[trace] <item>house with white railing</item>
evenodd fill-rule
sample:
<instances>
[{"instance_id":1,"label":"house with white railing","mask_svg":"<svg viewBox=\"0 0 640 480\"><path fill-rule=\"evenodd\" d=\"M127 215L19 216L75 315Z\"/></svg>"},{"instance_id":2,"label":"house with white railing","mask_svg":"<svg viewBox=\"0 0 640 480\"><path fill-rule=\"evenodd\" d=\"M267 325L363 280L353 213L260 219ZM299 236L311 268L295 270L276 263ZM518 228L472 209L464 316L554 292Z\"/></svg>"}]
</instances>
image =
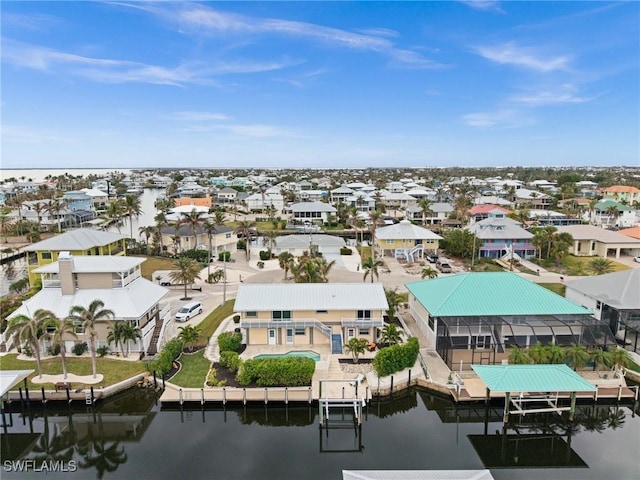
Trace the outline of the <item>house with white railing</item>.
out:
<instances>
[{"instance_id":1,"label":"house with white railing","mask_svg":"<svg viewBox=\"0 0 640 480\"><path fill-rule=\"evenodd\" d=\"M330 345L332 353L342 353L344 344L352 338L364 338L372 342L377 341L377 329L383 327L384 321L383 316L389 308L382 284L377 283L347 284L328 283L324 284L240 284L234 308L241 318L240 323L247 345L289 345L296 347L314 345Z\"/></svg>"},{"instance_id":2,"label":"house with white railing","mask_svg":"<svg viewBox=\"0 0 640 480\"><path fill-rule=\"evenodd\" d=\"M164 326L170 319L170 305L166 302L160 303L168 293L167 289L142 277L141 266L145 258L120 256L74 256L66 252L61 252L56 262L35 269L33 273L40 274L42 281L42 289L34 296L24 301L22 305L8 317L9 322L18 315L25 315L31 318L40 309L49 310L59 318L66 318L74 306L88 307L95 300L103 301L105 309L111 310L114 314L112 321L99 321L96 326L97 336L97 347L108 345L107 337L114 322L126 322L139 330L141 337L138 342L130 342L129 351L151 356L157 352L157 343ZM75 327L76 337L70 336L64 340L67 351L71 351L75 343L89 342L89 337L79 322ZM111 351L118 351L117 346L110 344ZM43 342L43 352L46 352L47 342Z\"/></svg>"}]
</instances>

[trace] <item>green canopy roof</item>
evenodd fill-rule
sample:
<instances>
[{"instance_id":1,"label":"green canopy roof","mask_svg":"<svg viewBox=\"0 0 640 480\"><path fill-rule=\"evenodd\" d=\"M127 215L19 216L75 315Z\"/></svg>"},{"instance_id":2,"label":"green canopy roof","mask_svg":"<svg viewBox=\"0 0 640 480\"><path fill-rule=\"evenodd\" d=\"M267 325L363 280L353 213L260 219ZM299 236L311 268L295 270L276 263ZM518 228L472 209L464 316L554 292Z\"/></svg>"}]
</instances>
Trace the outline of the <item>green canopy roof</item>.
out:
<instances>
[{"instance_id":1,"label":"green canopy roof","mask_svg":"<svg viewBox=\"0 0 640 480\"><path fill-rule=\"evenodd\" d=\"M515 273L507 272L475 272L448 276L405 284L408 289L433 317L464 316L507 316L530 315L592 315L591 311L573 303L547 289L525 279Z\"/></svg>"},{"instance_id":2,"label":"green canopy roof","mask_svg":"<svg viewBox=\"0 0 640 480\"><path fill-rule=\"evenodd\" d=\"M472 368L491 391L496 392L591 392L597 390L594 386L564 364L540 364L538 365L472 365Z\"/></svg>"}]
</instances>

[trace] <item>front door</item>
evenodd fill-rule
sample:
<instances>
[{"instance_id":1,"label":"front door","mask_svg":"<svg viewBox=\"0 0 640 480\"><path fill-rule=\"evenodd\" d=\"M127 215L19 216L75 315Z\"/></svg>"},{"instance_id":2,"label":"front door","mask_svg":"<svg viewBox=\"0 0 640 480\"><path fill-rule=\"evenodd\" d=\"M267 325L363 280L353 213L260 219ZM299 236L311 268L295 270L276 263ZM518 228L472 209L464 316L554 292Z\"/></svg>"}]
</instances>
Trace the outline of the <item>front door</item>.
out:
<instances>
[{"instance_id":1,"label":"front door","mask_svg":"<svg viewBox=\"0 0 640 480\"><path fill-rule=\"evenodd\" d=\"M276 329L268 329L268 344L271 345L276 345Z\"/></svg>"},{"instance_id":2,"label":"front door","mask_svg":"<svg viewBox=\"0 0 640 480\"><path fill-rule=\"evenodd\" d=\"M293 329L291 328L287 328L286 331L286 344L293 344Z\"/></svg>"}]
</instances>

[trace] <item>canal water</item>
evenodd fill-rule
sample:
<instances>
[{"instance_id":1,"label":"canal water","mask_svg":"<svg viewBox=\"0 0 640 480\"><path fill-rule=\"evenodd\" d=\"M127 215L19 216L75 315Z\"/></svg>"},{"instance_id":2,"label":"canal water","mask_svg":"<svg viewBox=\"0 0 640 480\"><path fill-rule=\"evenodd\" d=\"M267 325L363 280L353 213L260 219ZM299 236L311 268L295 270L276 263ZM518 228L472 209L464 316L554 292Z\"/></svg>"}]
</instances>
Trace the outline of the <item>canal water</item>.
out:
<instances>
[{"instance_id":1,"label":"canal water","mask_svg":"<svg viewBox=\"0 0 640 480\"><path fill-rule=\"evenodd\" d=\"M11 404L14 413L6 418L11 425L1 434L3 478L42 478L42 472L10 472L17 460L34 459L36 465L58 461L58 466L72 467L75 471L49 472L46 478L201 479L341 479L342 469L490 469L495 479L601 479L634 480L640 478L638 455L640 420L630 406L600 405L580 405L573 426L557 414L542 414L516 418L504 430L499 406L487 409L482 405L457 407L449 401L422 391L410 390L384 402L372 401L366 409L361 426L354 425L349 409L332 413L328 428L319 428L317 408L312 406L274 406L186 408L161 408L156 402L155 394L148 390L134 390L101 404L94 412L83 406L72 413L65 407L32 410L31 414L21 414L19 401Z\"/></svg>"}]
</instances>

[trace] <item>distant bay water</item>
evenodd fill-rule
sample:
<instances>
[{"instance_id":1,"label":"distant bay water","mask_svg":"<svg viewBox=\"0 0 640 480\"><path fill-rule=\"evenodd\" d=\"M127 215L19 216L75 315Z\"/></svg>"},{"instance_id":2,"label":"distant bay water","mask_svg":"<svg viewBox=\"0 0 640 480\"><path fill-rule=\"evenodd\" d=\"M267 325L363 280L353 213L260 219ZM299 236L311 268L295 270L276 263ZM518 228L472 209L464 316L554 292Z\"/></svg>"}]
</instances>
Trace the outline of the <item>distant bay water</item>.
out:
<instances>
[{"instance_id":1,"label":"distant bay water","mask_svg":"<svg viewBox=\"0 0 640 480\"><path fill-rule=\"evenodd\" d=\"M67 173L74 176L86 176L92 174L99 175L105 175L110 172L121 172L127 174L131 172L131 169L111 168L84 168L80 169L70 168L60 168L58 169L0 169L0 179L5 180L13 177L20 181L23 176L26 180L31 179L35 182L43 182L48 175L56 176L63 175Z\"/></svg>"}]
</instances>

